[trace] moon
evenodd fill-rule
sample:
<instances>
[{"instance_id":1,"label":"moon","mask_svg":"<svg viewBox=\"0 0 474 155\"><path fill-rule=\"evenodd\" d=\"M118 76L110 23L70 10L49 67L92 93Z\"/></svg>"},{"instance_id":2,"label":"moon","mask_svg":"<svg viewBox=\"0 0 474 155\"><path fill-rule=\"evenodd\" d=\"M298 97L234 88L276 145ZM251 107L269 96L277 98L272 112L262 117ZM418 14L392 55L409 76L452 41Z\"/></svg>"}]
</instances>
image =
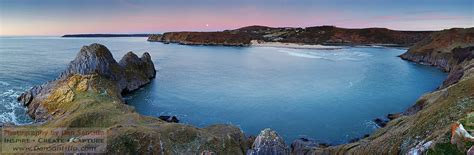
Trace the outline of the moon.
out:
<instances>
[{"instance_id":1,"label":"moon","mask_svg":"<svg viewBox=\"0 0 474 155\"><path fill-rule=\"evenodd\" d=\"M209 24L206 24L206 27L209 27Z\"/></svg>"}]
</instances>

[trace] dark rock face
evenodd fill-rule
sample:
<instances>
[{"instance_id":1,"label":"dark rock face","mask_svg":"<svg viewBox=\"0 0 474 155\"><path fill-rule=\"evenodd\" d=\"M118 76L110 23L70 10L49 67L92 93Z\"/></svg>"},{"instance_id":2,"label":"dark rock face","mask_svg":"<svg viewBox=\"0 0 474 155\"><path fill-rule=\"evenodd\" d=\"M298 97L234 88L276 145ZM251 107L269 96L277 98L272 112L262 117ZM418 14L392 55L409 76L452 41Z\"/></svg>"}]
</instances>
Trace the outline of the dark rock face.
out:
<instances>
[{"instance_id":1,"label":"dark rock face","mask_svg":"<svg viewBox=\"0 0 474 155\"><path fill-rule=\"evenodd\" d=\"M52 88L56 86L57 81L65 79L72 75L78 74L81 75L97 74L107 78L116 82L117 86L121 92L127 92L135 90L151 81L149 80L155 77L156 71L150 56L148 53L144 53L142 57L140 58L131 52L127 53L119 63L116 62L111 53L104 45L94 43L88 46L83 46L78 54L77 54L75 59L69 63L67 69L60 74L57 80L49 82L39 86L35 86L18 97L18 101L23 105L28 107L28 114L36 120L41 121L48 119L49 115L43 107L41 107L41 102L46 98Z\"/></svg>"},{"instance_id":2,"label":"dark rock face","mask_svg":"<svg viewBox=\"0 0 474 155\"><path fill-rule=\"evenodd\" d=\"M305 138L300 138L293 141L293 142L291 145L291 153L294 154L299 155L314 154L321 153L316 151L317 148L325 148L330 146L324 143L320 143L314 140L309 139Z\"/></svg>"},{"instance_id":3,"label":"dark rock face","mask_svg":"<svg viewBox=\"0 0 474 155\"><path fill-rule=\"evenodd\" d=\"M381 119L382 118L377 118L372 121L379 127L382 128L386 126L389 120Z\"/></svg>"},{"instance_id":4,"label":"dark rock face","mask_svg":"<svg viewBox=\"0 0 474 155\"><path fill-rule=\"evenodd\" d=\"M119 63L122 68L124 69L124 76L126 80L125 84L124 82L125 87L120 87L118 88L123 88L123 91L128 92L135 90L144 85L150 82L150 79L154 78L156 74L156 69L155 71L154 65L151 59L151 57L148 53L144 53L141 58L140 58L132 52L128 52L122 59Z\"/></svg>"},{"instance_id":5,"label":"dark rock face","mask_svg":"<svg viewBox=\"0 0 474 155\"><path fill-rule=\"evenodd\" d=\"M171 123L179 123L179 121L177 117L175 116L159 116L158 118L164 121Z\"/></svg>"},{"instance_id":6,"label":"dark rock face","mask_svg":"<svg viewBox=\"0 0 474 155\"><path fill-rule=\"evenodd\" d=\"M80 51L76 56L74 60L70 62L67 68L59 77L60 79L65 78L73 74L87 75L88 74L98 73L100 75L104 76L120 83L124 83L124 74L123 70L115 60L112 55L110 51L103 45L94 43L89 46L83 46Z\"/></svg>"},{"instance_id":7,"label":"dark rock face","mask_svg":"<svg viewBox=\"0 0 474 155\"><path fill-rule=\"evenodd\" d=\"M391 114L388 114L387 117L388 119L393 120L402 116L403 116L403 113L395 113Z\"/></svg>"},{"instance_id":8,"label":"dark rock face","mask_svg":"<svg viewBox=\"0 0 474 155\"><path fill-rule=\"evenodd\" d=\"M474 58L474 46L469 46L464 48L458 47L453 49L452 51L453 55L453 59L457 60L457 63L460 63L464 61L468 61Z\"/></svg>"},{"instance_id":9,"label":"dark rock face","mask_svg":"<svg viewBox=\"0 0 474 155\"><path fill-rule=\"evenodd\" d=\"M266 155L270 154L275 155L289 155L290 151L287 145L285 144L283 139L274 131L268 128L261 131L261 132L256 138L253 144L251 149L246 153L249 155Z\"/></svg>"},{"instance_id":10,"label":"dark rock face","mask_svg":"<svg viewBox=\"0 0 474 155\"><path fill-rule=\"evenodd\" d=\"M349 140L349 143L353 143L368 137L371 135L368 134L366 134L361 137L357 137Z\"/></svg>"},{"instance_id":11,"label":"dark rock face","mask_svg":"<svg viewBox=\"0 0 474 155\"><path fill-rule=\"evenodd\" d=\"M52 88L56 85L56 81L51 81L44 84L36 86L34 86L29 90L21 94L17 99L22 105L28 107L28 111L27 112L29 116L30 116L37 121L40 122L47 120L49 117L46 113L45 109L41 107L40 102L40 101L46 99L51 89Z\"/></svg>"}]
</instances>

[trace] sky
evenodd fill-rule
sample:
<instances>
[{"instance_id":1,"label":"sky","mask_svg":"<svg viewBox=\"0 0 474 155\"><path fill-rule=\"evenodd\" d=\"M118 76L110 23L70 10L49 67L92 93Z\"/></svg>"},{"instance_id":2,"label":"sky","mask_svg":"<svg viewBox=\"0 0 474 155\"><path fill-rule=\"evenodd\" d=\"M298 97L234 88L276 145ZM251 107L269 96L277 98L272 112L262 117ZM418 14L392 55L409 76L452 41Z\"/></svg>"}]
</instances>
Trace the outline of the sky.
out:
<instances>
[{"instance_id":1,"label":"sky","mask_svg":"<svg viewBox=\"0 0 474 155\"><path fill-rule=\"evenodd\" d=\"M438 30L456 27L474 27L474 0L325 0L193 0L0 0L0 35L4 36L15 35L56 35L86 33L158 33L172 31L216 31L237 28L252 25L261 25L277 27L305 27L323 25L331 25L348 28L383 27L398 30Z\"/></svg>"}]
</instances>

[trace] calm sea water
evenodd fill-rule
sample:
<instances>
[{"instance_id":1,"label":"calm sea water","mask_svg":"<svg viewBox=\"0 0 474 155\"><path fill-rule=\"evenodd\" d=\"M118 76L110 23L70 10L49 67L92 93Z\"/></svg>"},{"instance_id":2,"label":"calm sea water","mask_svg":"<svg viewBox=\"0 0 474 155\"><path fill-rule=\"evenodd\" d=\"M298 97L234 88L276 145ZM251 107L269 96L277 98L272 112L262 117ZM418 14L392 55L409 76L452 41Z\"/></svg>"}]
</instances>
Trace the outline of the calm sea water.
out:
<instances>
[{"instance_id":1,"label":"calm sea water","mask_svg":"<svg viewBox=\"0 0 474 155\"><path fill-rule=\"evenodd\" d=\"M255 135L264 128L273 128L289 142L298 137L305 137L332 143L341 143L374 131L376 127L371 121L375 118L384 116L389 113L400 112L413 104L421 94L434 90L442 81L446 74L434 68L410 63L395 56L407 51L403 49L372 47L350 47L334 50L286 49L282 48L187 46L146 42L146 38L70 38L48 37L2 37L0 41L0 122L12 122L18 124L27 124L32 121L25 115L25 109L18 105L16 97L22 92L32 86L54 79L74 57L82 46L97 42L106 45L117 60L129 50L137 53L150 52L158 70L157 78L149 85L126 97L128 103L136 108L139 113L152 116L169 115L177 115L183 123L204 127L212 124L221 123L233 124L241 128L245 133Z\"/></svg>"}]
</instances>

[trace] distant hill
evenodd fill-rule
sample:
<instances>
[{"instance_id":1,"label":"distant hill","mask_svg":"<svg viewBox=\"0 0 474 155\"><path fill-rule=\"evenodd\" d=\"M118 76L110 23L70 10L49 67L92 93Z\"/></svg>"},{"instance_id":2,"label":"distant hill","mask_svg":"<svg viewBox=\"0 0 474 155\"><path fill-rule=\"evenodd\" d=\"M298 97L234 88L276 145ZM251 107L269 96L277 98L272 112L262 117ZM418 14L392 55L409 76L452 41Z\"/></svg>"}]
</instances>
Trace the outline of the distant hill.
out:
<instances>
[{"instance_id":1,"label":"distant hill","mask_svg":"<svg viewBox=\"0 0 474 155\"><path fill-rule=\"evenodd\" d=\"M63 37L147 37L151 35L149 34L67 34L65 35L61 36Z\"/></svg>"},{"instance_id":2,"label":"distant hill","mask_svg":"<svg viewBox=\"0 0 474 155\"><path fill-rule=\"evenodd\" d=\"M427 36L433 31L402 31L392 30L385 28L365 28L359 29L341 28L333 26L318 26L301 28L295 27L271 27L254 25L237 29L214 32L167 32L160 36L156 35L152 37L149 37L148 41L151 41L167 43L176 43L190 45L214 45L237 46L249 46L252 40L257 40L267 42L272 42L295 43L304 44L343 45L379 45L402 46L410 46Z\"/></svg>"}]
</instances>

